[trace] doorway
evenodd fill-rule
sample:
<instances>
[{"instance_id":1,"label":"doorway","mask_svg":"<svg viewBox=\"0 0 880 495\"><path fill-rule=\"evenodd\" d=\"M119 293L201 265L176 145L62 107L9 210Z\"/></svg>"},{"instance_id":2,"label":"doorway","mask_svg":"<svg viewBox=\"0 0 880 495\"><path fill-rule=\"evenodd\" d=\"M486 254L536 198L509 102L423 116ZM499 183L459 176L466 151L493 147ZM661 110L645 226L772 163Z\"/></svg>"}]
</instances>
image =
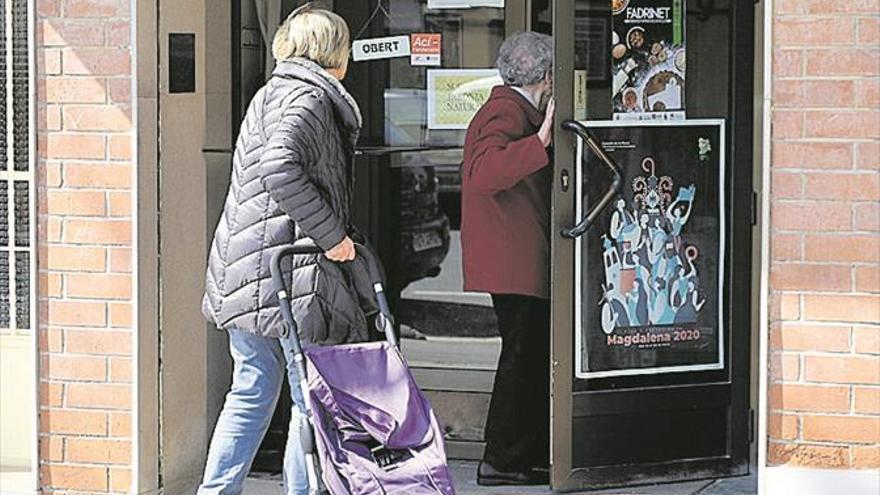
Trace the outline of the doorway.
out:
<instances>
[{"instance_id":1,"label":"doorway","mask_svg":"<svg viewBox=\"0 0 880 495\"><path fill-rule=\"evenodd\" d=\"M480 459L483 431L500 343L488 297L461 292L458 169L464 132L456 123L440 122L429 107L430 91L443 77L459 75L490 85L495 53L506 35L529 28L555 34L555 88L558 104L553 216L552 487L570 489L721 477L747 473L754 419L749 408L752 173L752 126L754 9L732 1L613 2L619 6L643 4L680 12L682 22L671 29L670 44L653 51L659 35L643 28L641 34L617 33L614 7L604 0L509 1L473 8L435 8L444 2L386 0L374 2L325 2L348 21L354 38L432 33L441 35L441 58L439 66L414 66L409 57L353 63L345 83L363 109L365 124L357 152L355 222L376 247L389 274L389 292L402 334L402 350L444 425L451 459ZM672 304L703 316L676 320L675 314L619 327L633 339L642 327L652 327L646 334L676 334L655 329L676 326L692 345L670 352L630 353L644 343L628 344L622 332L620 350L604 354L599 342L609 342L607 328L603 329L603 303L612 279L624 298L638 286L637 249L614 245L606 260L604 238L612 222L613 204L578 241L555 234L573 225L605 192L611 180L583 140L561 126L566 120L595 121L586 127L607 153L607 142L628 139L643 126L638 119L622 124L613 114L635 109L638 104L659 114L671 134L697 123L716 134L681 139L709 138L711 174L693 178L707 181L691 192L691 178L680 179L656 156L653 169L639 161L612 197L622 200L636 228L669 238L654 255L669 248L666 264L678 262L686 274L674 270L650 291L682 292ZM277 9L247 0L232 3L232 103L229 136L233 136L250 97L261 86L272 63L265 48L275 27L300 1L275 2ZM254 468L278 471L287 427L287 407L279 407ZM634 83L637 64L658 65L661 61L687 75L664 76L662 88L681 86L678 99L644 91ZM639 175L647 185L670 177L669 199L642 224L634 181ZM676 211L690 219L673 240ZM705 433L697 443L681 433L696 428ZM636 66L626 71L627 52L637 52ZM624 274L602 268L617 258ZM208 189L222 192L222 170L214 169L218 185ZM687 212L705 198L715 197L694 214ZM705 238L695 242L689 230L698 229ZM626 161L619 151L613 161ZM654 274L641 280L656 282Z\"/></svg>"}]
</instances>

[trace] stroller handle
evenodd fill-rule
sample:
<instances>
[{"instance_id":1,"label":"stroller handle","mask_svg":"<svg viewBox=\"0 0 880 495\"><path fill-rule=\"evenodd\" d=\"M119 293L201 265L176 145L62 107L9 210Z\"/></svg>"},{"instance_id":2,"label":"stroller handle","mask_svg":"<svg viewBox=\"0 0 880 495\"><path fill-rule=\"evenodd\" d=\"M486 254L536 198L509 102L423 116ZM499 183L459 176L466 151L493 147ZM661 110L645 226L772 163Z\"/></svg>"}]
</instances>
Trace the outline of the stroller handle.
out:
<instances>
[{"instance_id":1,"label":"stroller handle","mask_svg":"<svg viewBox=\"0 0 880 495\"><path fill-rule=\"evenodd\" d=\"M279 306L284 326L282 333L285 336L289 335L293 336L293 349L296 354L301 353L301 345L295 321L292 314L289 302L289 296L283 276L281 265L282 260L288 256L311 254L323 254L323 250L310 240L282 247L274 253L270 262L270 270L274 289L279 299ZM393 327L393 319L381 279L381 271L377 257L369 247L359 243L354 243L356 255L364 258L379 309L379 314L376 321L378 329L384 332L387 340L391 344L397 347L397 340Z\"/></svg>"}]
</instances>

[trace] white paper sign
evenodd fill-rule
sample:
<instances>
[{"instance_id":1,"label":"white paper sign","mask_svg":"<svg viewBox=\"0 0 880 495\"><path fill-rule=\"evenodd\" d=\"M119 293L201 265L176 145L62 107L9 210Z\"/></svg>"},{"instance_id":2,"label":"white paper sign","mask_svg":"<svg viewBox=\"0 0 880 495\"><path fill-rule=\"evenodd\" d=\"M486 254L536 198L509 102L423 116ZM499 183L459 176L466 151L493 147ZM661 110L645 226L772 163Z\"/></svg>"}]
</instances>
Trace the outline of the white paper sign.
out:
<instances>
[{"instance_id":1,"label":"white paper sign","mask_svg":"<svg viewBox=\"0 0 880 495\"><path fill-rule=\"evenodd\" d=\"M410 40L409 36L392 36L394 37L373 38L353 41L352 52L354 62L360 61L392 58L406 56L410 56Z\"/></svg>"},{"instance_id":2,"label":"white paper sign","mask_svg":"<svg viewBox=\"0 0 880 495\"><path fill-rule=\"evenodd\" d=\"M481 7L485 7L504 8L504 0L428 0L428 9L461 9Z\"/></svg>"}]
</instances>

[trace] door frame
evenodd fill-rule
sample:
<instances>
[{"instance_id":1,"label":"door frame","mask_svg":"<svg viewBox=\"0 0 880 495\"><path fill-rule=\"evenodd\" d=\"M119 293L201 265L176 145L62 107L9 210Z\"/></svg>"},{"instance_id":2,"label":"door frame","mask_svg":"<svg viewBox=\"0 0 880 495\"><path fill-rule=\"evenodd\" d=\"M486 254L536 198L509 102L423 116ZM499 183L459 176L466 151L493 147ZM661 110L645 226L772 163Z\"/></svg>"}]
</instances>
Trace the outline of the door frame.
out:
<instances>
[{"instance_id":1,"label":"door frame","mask_svg":"<svg viewBox=\"0 0 880 495\"><path fill-rule=\"evenodd\" d=\"M572 327L574 319L574 274L572 267L575 243L561 238L558 233L574 221L574 187L563 188L563 176L573 177L576 155L575 134L561 130L561 122L573 118L574 68L574 19L576 0L554 0L552 9L554 48L554 92L557 102L554 145L554 182L552 187L551 256L551 290L553 294L551 318L551 486L556 490L580 489L585 481L598 482L602 476L585 476L572 466L574 357ZM751 324L752 312L761 309L752 307L752 291L731 291L726 301L727 308L748 307L750 312L729 311L726 319L729 357L726 365L731 389L731 410L748 409L750 392L759 386L748 379L749 372L759 361L760 390L765 391L766 353L763 340L759 343L760 355L751 346L752 335L760 330L765 335L765 317L758 326ZM766 155L761 135L753 136L756 124L761 125L760 115L755 111L756 85L752 77L733 77L730 82L730 111L728 119L729 168L733 169L733 163L751 162L754 167L766 167L766 161L757 158ZM761 280L763 288L766 273L753 271L753 236L759 236L764 245L765 233L754 228L755 219L766 230L766 211L762 214L753 197L753 178L744 175L729 183L728 211L754 210L751 231L732 215L725 278L742 282L742 272ZM758 78L756 68L769 63L764 50L754 45L769 11L749 3L732 2L731 74L743 73ZM766 429L753 424L753 432L763 435L751 435L748 427L742 432L741 422L732 420L727 449L738 460L744 452L745 465L736 464L727 475L746 474L754 440L763 440ZM639 469L639 483L674 481L678 479L665 476L666 466L662 464L646 465ZM705 473L706 477L719 474L712 465L716 460L696 460L687 463L690 472ZM750 328L744 335L733 335L735 328ZM742 29L749 21L754 21L754 30ZM760 411L764 395L760 395L756 406ZM734 347L742 349L735 354L731 352ZM743 358L753 362L744 364ZM767 190L762 180L762 190Z\"/></svg>"}]
</instances>

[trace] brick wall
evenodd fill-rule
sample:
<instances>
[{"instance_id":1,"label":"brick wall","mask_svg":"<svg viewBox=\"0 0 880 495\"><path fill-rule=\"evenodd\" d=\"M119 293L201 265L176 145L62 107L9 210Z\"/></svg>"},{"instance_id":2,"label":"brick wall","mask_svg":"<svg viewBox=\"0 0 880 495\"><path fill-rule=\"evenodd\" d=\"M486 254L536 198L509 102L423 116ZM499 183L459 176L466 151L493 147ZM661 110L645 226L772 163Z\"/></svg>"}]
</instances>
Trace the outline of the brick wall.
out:
<instances>
[{"instance_id":1,"label":"brick wall","mask_svg":"<svg viewBox=\"0 0 880 495\"><path fill-rule=\"evenodd\" d=\"M37 0L39 238L41 393L40 424L41 485L47 493L81 493L127 492L130 484L132 383L131 280L131 145L132 141L130 16L128 0Z\"/></svg>"},{"instance_id":2,"label":"brick wall","mask_svg":"<svg viewBox=\"0 0 880 495\"><path fill-rule=\"evenodd\" d=\"M880 293L880 96L880 2L876 0L775 0L773 52L771 231L771 323L768 457L770 463L823 468L880 468Z\"/></svg>"}]
</instances>

